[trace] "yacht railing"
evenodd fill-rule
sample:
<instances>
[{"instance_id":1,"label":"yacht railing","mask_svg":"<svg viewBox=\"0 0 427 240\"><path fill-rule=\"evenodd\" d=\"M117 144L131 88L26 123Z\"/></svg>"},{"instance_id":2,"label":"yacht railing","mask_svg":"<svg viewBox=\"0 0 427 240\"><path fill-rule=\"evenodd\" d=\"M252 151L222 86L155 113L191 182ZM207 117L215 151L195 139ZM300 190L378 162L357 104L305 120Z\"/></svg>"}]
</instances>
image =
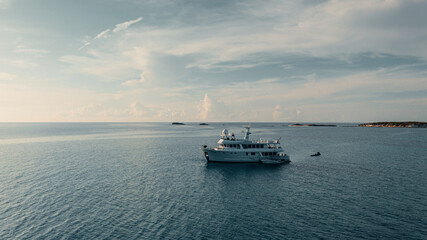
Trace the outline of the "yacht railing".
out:
<instances>
[{"instance_id":1,"label":"yacht railing","mask_svg":"<svg viewBox=\"0 0 427 240\"><path fill-rule=\"evenodd\" d=\"M280 139L265 139L260 138L260 139L255 141L258 143L263 143L276 144L280 144Z\"/></svg>"}]
</instances>

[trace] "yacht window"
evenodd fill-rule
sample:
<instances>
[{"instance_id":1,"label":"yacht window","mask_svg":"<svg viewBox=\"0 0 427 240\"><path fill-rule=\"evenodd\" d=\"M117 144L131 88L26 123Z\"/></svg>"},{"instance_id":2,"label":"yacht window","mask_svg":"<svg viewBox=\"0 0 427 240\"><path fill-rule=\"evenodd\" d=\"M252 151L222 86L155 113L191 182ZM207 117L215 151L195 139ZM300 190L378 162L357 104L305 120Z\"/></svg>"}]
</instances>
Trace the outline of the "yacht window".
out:
<instances>
[{"instance_id":1,"label":"yacht window","mask_svg":"<svg viewBox=\"0 0 427 240\"><path fill-rule=\"evenodd\" d=\"M252 152L251 155L255 155L255 152Z\"/></svg>"},{"instance_id":2,"label":"yacht window","mask_svg":"<svg viewBox=\"0 0 427 240\"><path fill-rule=\"evenodd\" d=\"M261 145L261 148L264 148L264 145Z\"/></svg>"},{"instance_id":3,"label":"yacht window","mask_svg":"<svg viewBox=\"0 0 427 240\"><path fill-rule=\"evenodd\" d=\"M246 154L247 155L248 155L247 151Z\"/></svg>"}]
</instances>

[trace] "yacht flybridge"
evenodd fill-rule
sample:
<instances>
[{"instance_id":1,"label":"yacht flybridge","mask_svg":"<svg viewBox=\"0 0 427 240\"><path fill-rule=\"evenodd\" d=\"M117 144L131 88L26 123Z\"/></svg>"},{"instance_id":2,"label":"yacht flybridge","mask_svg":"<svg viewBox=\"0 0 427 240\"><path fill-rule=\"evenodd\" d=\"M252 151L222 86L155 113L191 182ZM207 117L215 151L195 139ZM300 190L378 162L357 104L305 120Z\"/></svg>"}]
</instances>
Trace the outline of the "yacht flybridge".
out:
<instances>
[{"instance_id":1,"label":"yacht flybridge","mask_svg":"<svg viewBox=\"0 0 427 240\"><path fill-rule=\"evenodd\" d=\"M290 162L289 155L285 154L280 142L280 138L276 140L266 140L262 139L256 140L249 140L250 131L250 127L244 127L244 139L236 139L234 133L229 133L227 129L222 130L221 138L218 142L219 146L215 147L209 147L205 145L201 148L208 162L245 163L253 163L257 162L266 163L283 163Z\"/></svg>"}]
</instances>

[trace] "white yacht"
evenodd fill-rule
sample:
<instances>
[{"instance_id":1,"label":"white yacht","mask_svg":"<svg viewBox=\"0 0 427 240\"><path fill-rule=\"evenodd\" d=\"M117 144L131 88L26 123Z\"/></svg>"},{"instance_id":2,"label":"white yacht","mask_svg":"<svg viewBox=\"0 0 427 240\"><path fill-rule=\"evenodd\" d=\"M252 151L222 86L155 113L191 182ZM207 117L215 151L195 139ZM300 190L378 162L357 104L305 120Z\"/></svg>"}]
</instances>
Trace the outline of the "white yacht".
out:
<instances>
[{"instance_id":1,"label":"white yacht","mask_svg":"<svg viewBox=\"0 0 427 240\"><path fill-rule=\"evenodd\" d=\"M280 142L280 138L276 140L266 140L262 139L256 140L249 140L250 131L250 127L244 127L244 139L236 139L233 133L229 133L227 129L222 130L221 138L218 142L219 146L215 147L209 147L205 145L200 148L208 162L246 163L253 163L257 162L266 163L283 163L290 162L289 155L285 154Z\"/></svg>"}]
</instances>

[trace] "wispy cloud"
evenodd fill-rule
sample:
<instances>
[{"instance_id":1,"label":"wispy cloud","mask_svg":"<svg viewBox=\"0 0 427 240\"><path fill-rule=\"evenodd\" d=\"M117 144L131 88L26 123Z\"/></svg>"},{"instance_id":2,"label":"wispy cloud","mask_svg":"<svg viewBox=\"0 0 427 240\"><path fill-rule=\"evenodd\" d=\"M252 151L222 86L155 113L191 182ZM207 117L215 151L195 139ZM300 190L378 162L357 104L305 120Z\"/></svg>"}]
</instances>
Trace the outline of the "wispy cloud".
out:
<instances>
[{"instance_id":1,"label":"wispy cloud","mask_svg":"<svg viewBox=\"0 0 427 240\"><path fill-rule=\"evenodd\" d=\"M111 35L108 33L112 32L116 33L120 31L128 29L131 25L139 22L144 18L140 17L139 18L121 23L115 25L115 27L112 31L111 29L107 29L103 31L98 34L93 38L89 41L85 41L83 45L78 49L79 51L88 46L91 45L92 41L99 39L106 38L107 38Z\"/></svg>"},{"instance_id":2,"label":"wispy cloud","mask_svg":"<svg viewBox=\"0 0 427 240\"><path fill-rule=\"evenodd\" d=\"M279 81L278 80L278 78L270 78L266 79L263 79L258 81L258 83L271 83Z\"/></svg>"},{"instance_id":3,"label":"wispy cloud","mask_svg":"<svg viewBox=\"0 0 427 240\"><path fill-rule=\"evenodd\" d=\"M26 48L21 46L17 46L19 47L13 52L19 53L34 54L47 54L49 51L42 49Z\"/></svg>"},{"instance_id":4,"label":"wispy cloud","mask_svg":"<svg viewBox=\"0 0 427 240\"><path fill-rule=\"evenodd\" d=\"M78 48L79 51L86 47L90 45L92 43L89 41L85 42L84 43L81 47Z\"/></svg>"},{"instance_id":5,"label":"wispy cloud","mask_svg":"<svg viewBox=\"0 0 427 240\"><path fill-rule=\"evenodd\" d=\"M97 35L94 39L105 38L107 37L107 34L112 30L109 29L107 29Z\"/></svg>"},{"instance_id":6,"label":"wispy cloud","mask_svg":"<svg viewBox=\"0 0 427 240\"><path fill-rule=\"evenodd\" d=\"M144 18L140 17L134 20L127 21L119 24L116 24L114 30L113 28L113 32L118 32L124 30L128 28L133 24L140 22L140 21Z\"/></svg>"},{"instance_id":7,"label":"wispy cloud","mask_svg":"<svg viewBox=\"0 0 427 240\"><path fill-rule=\"evenodd\" d=\"M135 64L130 61L127 57L119 55L113 55L92 51L89 56L84 56L68 55L60 57L58 61L69 64L69 71L76 73L84 73L92 75L98 78L103 82L123 80L124 79L131 79L139 70L135 68Z\"/></svg>"},{"instance_id":8,"label":"wispy cloud","mask_svg":"<svg viewBox=\"0 0 427 240\"><path fill-rule=\"evenodd\" d=\"M142 73L139 75L139 79L134 79L126 81L121 84L122 86L133 87L137 86L141 84L145 81L144 73Z\"/></svg>"},{"instance_id":9,"label":"wispy cloud","mask_svg":"<svg viewBox=\"0 0 427 240\"><path fill-rule=\"evenodd\" d=\"M16 79L16 75L8 73L2 72L0 72L0 80L12 80Z\"/></svg>"}]
</instances>

